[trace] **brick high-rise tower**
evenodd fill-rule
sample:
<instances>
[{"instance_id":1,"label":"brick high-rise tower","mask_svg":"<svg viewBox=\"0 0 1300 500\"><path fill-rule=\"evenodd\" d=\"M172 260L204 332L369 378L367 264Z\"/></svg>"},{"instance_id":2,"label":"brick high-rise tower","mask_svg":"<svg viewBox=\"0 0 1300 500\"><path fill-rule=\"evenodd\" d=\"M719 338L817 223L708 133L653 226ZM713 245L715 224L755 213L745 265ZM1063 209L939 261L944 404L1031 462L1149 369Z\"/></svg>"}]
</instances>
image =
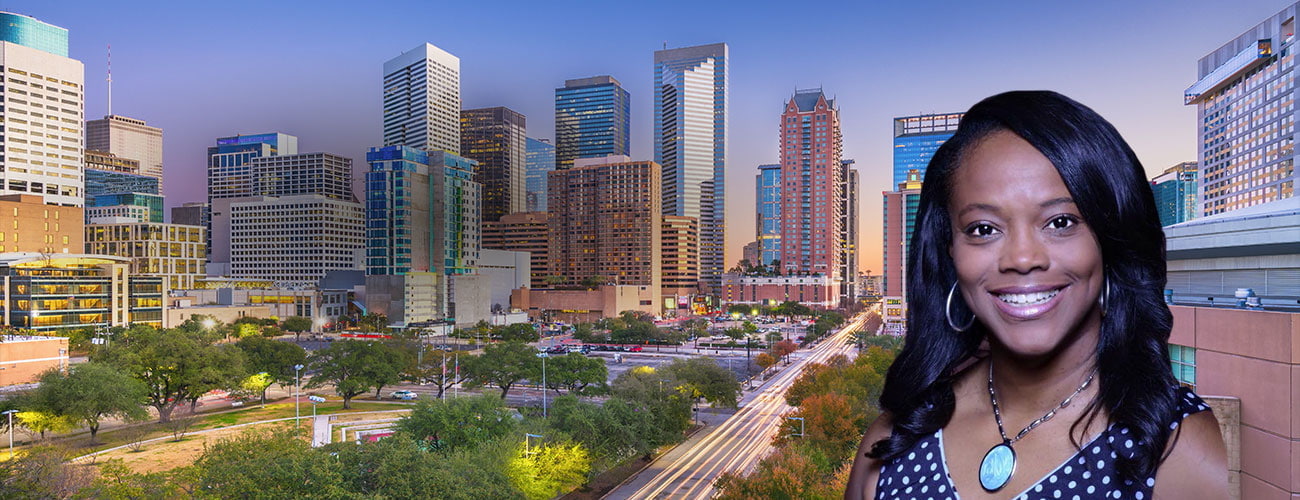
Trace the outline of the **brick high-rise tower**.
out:
<instances>
[{"instance_id":1,"label":"brick high-rise tower","mask_svg":"<svg viewBox=\"0 0 1300 500\"><path fill-rule=\"evenodd\" d=\"M845 208L843 184L848 181L842 163L842 142L839 113L834 100L827 98L821 89L798 90L787 103L781 116L781 231L780 266L783 274L819 274L831 277L833 282L842 279L844 253L842 251L843 225L850 222L843 217Z\"/></svg>"}]
</instances>

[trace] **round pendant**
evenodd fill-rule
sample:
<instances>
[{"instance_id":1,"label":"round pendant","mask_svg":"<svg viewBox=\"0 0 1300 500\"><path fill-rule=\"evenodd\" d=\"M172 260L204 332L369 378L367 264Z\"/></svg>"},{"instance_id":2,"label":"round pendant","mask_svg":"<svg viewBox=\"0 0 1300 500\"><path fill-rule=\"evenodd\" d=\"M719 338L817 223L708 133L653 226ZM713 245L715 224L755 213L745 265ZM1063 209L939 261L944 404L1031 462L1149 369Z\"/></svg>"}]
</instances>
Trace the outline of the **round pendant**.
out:
<instances>
[{"instance_id":1,"label":"round pendant","mask_svg":"<svg viewBox=\"0 0 1300 500\"><path fill-rule=\"evenodd\" d=\"M1015 453L1009 444L1004 442L994 446L986 454L980 464L979 477L982 487L988 492L996 492L1006 485L1015 471L1016 459Z\"/></svg>"}]
</instances>

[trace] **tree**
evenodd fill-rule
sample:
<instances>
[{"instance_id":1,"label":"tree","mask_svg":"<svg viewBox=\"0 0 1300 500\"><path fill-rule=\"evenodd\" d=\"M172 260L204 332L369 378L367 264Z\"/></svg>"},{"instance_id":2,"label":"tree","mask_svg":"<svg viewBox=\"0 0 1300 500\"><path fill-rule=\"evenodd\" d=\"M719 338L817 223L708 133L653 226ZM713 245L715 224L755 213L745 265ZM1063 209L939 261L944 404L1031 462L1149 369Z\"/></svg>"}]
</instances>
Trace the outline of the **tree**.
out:
<instances>
[{"instance_id":1,"label":"tree","mask_svg":"<svg viewBox=\"0 0 1300 500\"><path fill-rule=\"evenodd\" d=\"M363 331L372 332L383 332L388 330L389 321L386 315L375 313L366 313L358 319L357 324Z\"/></svg>"},{"instance_id":2,"label":"tree","mask_svg":"<svg viewBox=\"0 0 1300 500\"><path fill-rule=\"evenodd\" d=\"M445 399L421 400L408 416L398 420L396 427L398 431L424 444L428 449L444 451L476 445L483 442L500 438L514 431L517 425L510 409L505 406L501 398L490 394L480 396Z\"/></svg>"},{"instance_id":3,"label":"tree","mask_svg":"<svg viewBox=\"0 0 1300 500\"><path fill-rule=\"evenodd\" d=\"M182 498L194 495L186 495L176 474L164 473L135 473L120 459L112 459L98 466L99 476L87 487L78 492L77 497L82 498L109 499L120 500L151 498Z\"/></svg>"},{"instance_id":4,"label":"tree","mask_svg":"<svg viewBox=\"0 0 1300 500\"><path fill-rule=\"evenodd\" d=\"M293 316L283 320L280 324L280 326L283 330L293 332L296 340L299 339L302 332L311 330L313 326L312 320L308 318L299 316Z\"/></svg>"},{"instance_id":5,"label":"tree","mask_svg":"<svg viewBox=\"0 0 1300 500\"><path fill-rule=\"evenodd\" d=\"M715 406L736 408L741 390L739 382L731 372L720 366L712 359L704 357L677 359L662 368L675 382L675 388L691 398L703 398Z\"/></svg>"},{"instance_id":6,"label":"tree","mask_svg":"<svg viewBox=\"0 0 1300 500\"><path fill-rule=\"evenodd\" d=\"M363 341L341 341L331 343L328 347L316 351L308 357L308 370L315 373L306 387L311 388L333 385L337 394L344 399L344 409L350 409L350 401L357 396L365 393L373 388L380 392L383 386L395 383L400 380L400 374L406 363L403 353L383 343Z\"/></svg>"},{"instance_id":7,"label":"tree","mask_svg":"<svg viewBox=\"0 0 1300 500\"><path fill-rule=\"evenodd\" d=\"M24 453L11 460L0 462L0 498L11 499L33 499L70 498L93 480L93 473L84 466L70 462L74 455L67 450L46 446L28 448Z\"/></svg>"},{"instance_id":8,"label":"tree","mask_svg":"<svg viewBox=\"0 0 1300 500\"><path fill-rule=\"evenodd\" d=\"M573 394L582 394L590 386L594 385L598 387L602 386L609 376L604 359L600 358L588 357L578 353L568 353L568 355L552 357L547 360L547 372L546 383L548 388L559 393L563 390Z\"/></svg>"},{"instance_id":9,"label":"tree","mask_svg":"<svg viewBox=\"0 0 1300 500\"><path fill-rule=\"evenodd\" d=\"M533 444L519 450L518 454L506 464L506 474L526 498L534 500L546 500L568 491L584 483L591 464L591 460L585 448L578 444Z\"/></svg>"},{"instance_id":10,"label":"tree","mask_svg":"<svg viewBox=\"0 0 1300 500\"><path fill-rule=\"evenodd\" d=\"M767 353L761 353L756 357L755 361L758 365L764 372L772 366L778 362L775 357Z\"/></svg>"},{"instance_id":11,"label":"tree","mask_svg":"<svg viewBox=\"0 0 1300 500\"><path fill-rule=\"evenodd\" d=\"M589 288L594 288L605 284L609 281L607 277L599 275L595 275L586 278L582 280L582 286Z\"/></svg>"},{"instance_id":12,"label":"tree","mask_svg":"<svg viewBox=\"0 0 1300 500\"><path fill-rule=\"evenodd\" d=\"M552 287L565 283L568 280L564 277L559 275L549 275L542 280L548 285Z\"/></svg>"},{"instance_id":13,"label":"tree","mask_svg":"<svg viewBox=\"0 0 1300 500\"><path fill-rule=\"evenodd\" d=\"M595 327L592 323L579 323L574 325L573 338L585 343L600 343L606 341L607 337L602 334L597 334Z\"/></svg>"},{"instance_id":14,"label":"tree","mask_svg":"<svg viewBox=\"0 0 1300 500\"><path fill-rule=\"evenodd\" d=\"M213 345L216 338L204 337L186 332L184 328L159 330L147 325L135 325L105 350L92 354L91 361L101 361L119 368L145 384L148 403L158 411L160 422L167 422L176 406L189 400L192 406L205 392L221 387L233 387L244 373L244 358L242 352L232 345Z\"/></svg>"},{"instance_id":15,"label":"tree","mask_svg":"<svg viewBox=\"0 0 1300 500\"><path fill-rule=\"evenodd\" d=\"M842 498L847 484L847 470L828 479L819 464L818 458L797 445L779 448L761 461L749 476L742 477L734 473L724 473L715 484L718 490L718 500L738 500L758 498L786 499L831 500Z\"/></svg>"},{"instance_id":16,"label":"tree","mask_svg":"<svg viewBox=\"0 0 1300 500\"><path fill-rule=\"evenodd\" d=\"M329 454L340 463L344 483L356 497L396 499L433 497L451 500L473 500L493 498L517 498L521 494L512 487L504 472L505 451L498 441L447 453L430 453L411 439L384 439L376 442L354 443L337 443L318 449L317 453Z\"/></svg>"},{"instance_id":17,"label":"tree","mask_svg":"<svg viewBox=\"0 0 1300 500\"><path fill-rule=\"evenodd\" d=\"M249 323L241 323L233 325L234 336L238 339L240 339L257 336L261 336L262 332L262 328L257 325Z\"/></svg>"},{"instance_id":18,"label":"tree","mask_svg":"<svg viewBox=\"0 0 1300 500\"><path fill-rule=\"evenodd\" d=\"M15 420L15 425L21 426L44 440L47 432L61 433L70 431L76 428L78 422L69 416L61 415L48 411L21 411L14 414Z\"/></svg>"},{"instance_id":19,"label":"tree","mask_svg":"<svg viewBox=\"0 0 1300 500\"><path fill-rule=\"evenodd\" d=\"M421 350L414 356L407 355L408 360L413 360L404 371L402 375L404 380L412 381L424 384L434 384L439 391L433 396L440 399L444 392L459 382L463 382L465 377L464 371L459 369L458 365L467 361L474 356L464 352L451 352L431 346L417 344L416 348Z\"/></svg>"},{"instance_id":20,"label":"tree","mask_svg":"<svg viewBox=\"0 0 1300 500\"><path fill-rule=\"evenodd\" d=\"M659 445L668 441L660 429L660 423L655 421L650 412L644 411L641 406L617 397L608 399L601 405L583 402L570 395L555 398L550 411L548 423L551 428L573 437L591 452L593 461L601 465L596 469L604 469L617 464L628 458L649 453Z\"/></svg>"},{"instance_id":21,"label":"tree","mask_svg":"<svg viewBox=\"0 0 1300 500\"><path fill-rule=\"evenodd\" d=\"M273 382L285 387L296 383L296 376L299 372L294 371L294 366L306 363L306 351L300 346L293 343L274 340L263 337L249 337L242 339L235 344L245 355L247 363L247 371L254 373L266 373ZM262 399L265 400L265 390L262 390Z\"/></svg>"},{"instance_id":22,"label":"tree","mask_svg":"<svg viewBox=\"0 0 1300 500\"><path fill-rule=\"evenodd\" d=\"M694 395L677 389L677 383L672 373L647 366L639 366L623 372L611 383L612 400L625 401L634 410L648 415L654 426L646 428L656 437L652 441L656 444L663 444L676 441L689 426Z\"/></svg>"},{"instance_id":23,"label":"tree","mask_svg":"<svg viewBox=\"0 0 1300 500\"><path fill-rule=\"evenodd\" d=\"M531 323L516 323L495 329L493 336L505 342L537 342L541 337Z\"/></svg>"},{"instance_id":24,"label":"tree","mask_svg":"<svg viewBox=\"0 0 1300 500\"><path fill-rule=\"evenodd\" d=\"M147 419L148 415L142 407L146 399L146 389L144 385L119 369L103 363L91 362L72 366L66 374L56 368L41 374L34 398L40 408L51 413L86 425L90 431L91 443L95 442L102 418L115 417L130 421Z\"/></svg>"},{"instance_id":25,"label":"tree","mask_svg":"<svg viewBox=\"0 0 1300 500\"><path fill-rule=\"evenodd\" d=\"M250 375L240 382L240 389L250 394L256 394L260 395L261 402L261 406L265 408L265 393L267 389L273 382L272 378L265 372L261 372Z\"/></svg>"},{"instance_id":26,"label":"tree","mask_svg":"<svg viewBox=\"0 0 1300 500\"><path fill-rule=\"evenodd\" d=\"M854 449L860 440L866 425L879 414L873 409L866 413L854 408L849 398L844 395L833 393L813 395L803 400L802 405L788 416L802 418L803 437L795 437L800 430L800 422L784 418L782 427L775 440L779 444L788 439L800 439L808 446L817 450L837 467L852 458Z\"/></svg>"},{"instance_id":27,"label":"tree","mask_svg":"<svg viewBox=\"0 0 1300 500\"><path fill-rule=\"evenodd\" d=\"M772 309L774 313L782 316L799 317L812 316L815 312L809 307L794 301L786 301Z\"/></svg>"},{"instance_id":28,"label":"tree","mask_svg":"<svg viewBox=\"0 0 1300 500\"><path fill-rule=\"evenodd\" d=\"M787 363L788 365L788 356L797 351L798 347L795 343L789 340L783 340L773 345L772 349L775 356L779 358L786 358Z\"/></svg>"},{"instance_id":29,"label":"tree","mask_svg":"<svg viewBox=\"0 0 1300 500\"><path fill-rule=\"evenodd\" d=\"M463 362L467 383L474 386L492 385L501 389L501 397L505 398L513 385L522 380L531 379L540 374L540 360L536 357L537 351L526 344L517 342L506 342L487 346L482 355Z\"/></svg>"},{"instance_id":30,"label":"tree","mask_svg":"<svg viewBox=\"0 0 1300 500\"><path fill-rule=\"evenodd\" d=\"M343 480L341 464L328 454L315 452L306 442L287 431L273 432L253 432L242 433L220 441L205 450L195 464L198 488L206 496L229 499L260 498L351 498Z\"/></svg>"}]
</instances>

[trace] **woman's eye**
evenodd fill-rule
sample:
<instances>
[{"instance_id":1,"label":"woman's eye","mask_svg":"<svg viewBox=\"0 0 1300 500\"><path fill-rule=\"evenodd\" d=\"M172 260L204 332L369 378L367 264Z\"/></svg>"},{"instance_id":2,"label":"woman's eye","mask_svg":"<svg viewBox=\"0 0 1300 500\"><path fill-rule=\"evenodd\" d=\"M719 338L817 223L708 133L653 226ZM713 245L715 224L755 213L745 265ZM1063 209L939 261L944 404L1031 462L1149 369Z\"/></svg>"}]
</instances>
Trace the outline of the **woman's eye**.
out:
<instances>
[{"instance_id":1,"label":"woman's eye","mask_svg":"<svg viewBox=\"0 0 1300 500\"><path fill-rule=\"evenodd\" d=\"M1049 227L1058 230L1070 228L1077 223L1073 218L1066 216L1059 216L1049 221Z\"/></svg>"},{"instance_id":2,"label":"woman's eye","mask_svg":"<svg viewBox=\"0 0 1300 500\"><path fill-rule=\"evenodd\" d=\"M967 228L966 234L977 237L986 237L991 236L996 233L996 229L992 226L988 224L978 223Z\"/></svg>"}]
</instances>

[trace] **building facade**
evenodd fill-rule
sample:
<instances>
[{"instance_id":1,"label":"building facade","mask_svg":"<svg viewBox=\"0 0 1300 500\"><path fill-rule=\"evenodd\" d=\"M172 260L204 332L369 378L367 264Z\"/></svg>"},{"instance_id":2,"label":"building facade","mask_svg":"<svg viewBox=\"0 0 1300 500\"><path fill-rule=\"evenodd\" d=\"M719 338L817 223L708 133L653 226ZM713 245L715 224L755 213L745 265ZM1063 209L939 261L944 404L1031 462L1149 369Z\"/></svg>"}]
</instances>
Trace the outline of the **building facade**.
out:
<instances>
[{"instance_id":1,"label":"building facade","mask_svg":"<svg viewBox=\"0 0 1300 500\"><path fill-rule=\"evenodd\" d=\"M0 65L4 69L5 83L0 90L4 111L0 121L4 131L0 146L5 168L0 173L0 194L39 194L47 204L81 207L84 201L83 149L84 143L84 68L82 62L67 57L67 30L19 14L1 13L5 22L0 23Z\"/></svg>"},{"instance_id":2,"label":"building facade","mask_svg":"<svg viewBox=\"0 0 1300 500\"><path fill-rule=\"evenodd\" d=\"M204 228L200 226L135 221L128 223L90 224L85 225L85 252L89 254L110 255L131 259L130 270L133 275L161 277L168 290L187 290L196 288L196 282L205 276L206 252L204 248Z\"/></svg>"},{"instance_id":3,"label":"building facade","mask_svg":"<svg viewBox=\"0 0 1300 500\"><path fill-rule=\"evenodd\" d=\"M1199 60L1197 64L1197 81L1183 92L1185 104L1197 106L1199 199L1202 203L1200 216L1208 216L1293 196L1296 181L1294 132L1297 113L1293 104L1296 96L1295 84L1297 72L1293 47L1295 40L1295 18L1299 4L1291 4Z\"/></svg>"},{"instance_id":4,"label":"building facade","mask_svg":"<svg viewBox=\"0 0 1300 500\"><path fill-rule=\"evenodd\" d=\"M842 142L839 113L834 100L827 98L821 89L797 91L784 108L780 123L782 183L781 224L781 273L804 275L819 274L831 277L837 286L842 281L844 220L845 170L842 163Z\"/></svg>"},{"instance_id":5,"label":"building facade","mask_svg":"<svg viewBox=\"0 0 1300 500\"><path fill-rule=\"evenodd\" d=\"M702 279L716 292L721 285L721 275L725 268L725 173L727 146L729 51L726 43L704 45L656 51L654 55L654 131L654 160L663 167L663 208L665 216L682 216L698 218L700 227L700 270Z\"/></svg>"},{"instance_id":6,"label":"building facade","mask_svg":"<svg viewBox=\"0 0 1300 500\"><path fill-rule=\"evenodd\" d=\"M102 326L129 326L133 324L146 324L161 327L165 306L163 302L165 284L162 277L133 275L130 271L130 260L124 257L63 253L53 255L37 253L2 253L0 257L0 277L3 281L3 310L0 314L5 326L45 331Z\"/></svg>"},{"instance_id":7,"label":"building facade","mask_svg":"<svg viewBox=\"0 0 1300 500\"><path fill-rule=\"evenodd\" d=\"M258 181L253 165L253 159L281 155L297 155L297 137L280 133L267 133L252 135L242 135L217 139L217 146L209 147L207 153L207 176L209 205L214 199L254 196L259 195L256 185Z\"/></svg>"},{"instance_id":8,"label":"building facade","mask_svg":"<svg viewBox=\"0 0 1300 500\"><path fill-rule=\"evenodd\" d=\"M459 58L429 43L426 43L383 63L383 145L388 146L406 146L431 152L444 151L460 154L460 118L461 107Z\"/></svg>"},{"instance_id":9,"label":"building facade","mask_svg":"<svg viewBox=\"0 0 1300 500\"><path fill-rule=\"evenodd\" d=\"M0 253L23 252L52 253L76 253L82 250L84 243L84 238L82 229L84 208L75 206L51 205L43 201L42 196L32 195L0 195Z\"/></svg>"},{"instance_id":10,"label":"building facade","mask_svg":"<svg viewBox=\"0 0 1300 500\"><path fill-rule=\"evenodd\" d=\"M478 162L474 180L481 185L482 211L482 221L495 221L507 214L526 211L527 207L527 151L526 120L524 115L505 107L461 110L461 151L465 157Z\"/></svg>"},{"instance_id":11,"label":"building facade","mask_svg":"<svg viewBox=\"0 0 1300 500\"><path fill-rule=\"evenodd\" d=\"M139 164L137 173L158 179L160 190L163 184L163 132L160 128L148 126L144 120L115 115L109 115L99 120L90 120L86 122L86 149L110 153L120 158L134 160Z\"/></svg>"},{"instance_id":12,"label":"building facade","mask_svg":"<svg viewBox=\"0 0 1300 500\"><path fill-rule=\"evenodd\" d=\"M86 223L91 223L98 219L107 217L130 218L138 222L149 222L160 223L164 222L164 196L153 194L127 192L129 193L112 193L87 196L85 210L85 217Z\"/></svg>"},{"instance_id":13,"label":"building facade","mask_svg":"<svg viewBox=\"0 0 1300 500\"><path fill-rule=\"evenodd\" d=\"M359 202L315 194L286 196L261 196L218 200L212 226L227 232L228 238L216 238L228 242L228 247L217 251L212 255L229 254L229 272L223 274L235 279L255 279L272 281L278 286L295 286L312 287L331 270L361 270L364 245L364 210Z\"/></svg>"},{"instance_id":14,"label":"building facade","mask_svg":"<svg viewBox=\"0 0 1300 500\"><path fill-rule=\"evenodd\" d=\"M178 207L173 207L171 213L172 223L186 225L195 225L208 227L210 222L210 214L209 205L204 202L188 202Z\"/></svg>"},{"instance_id":15,"label":"building facade","mask_svg":"<svg viewBox=\"0 0 1300 500\"><path fill-rule=\"evenodd\" d=\"M566 80L565 86L555 90L556 170L570 169L577 158L597 158L612 155L630 155L630 95L613 76L606 75L579 79Z\"/></svg>"},{"instance_id":16,"label":"building facade","mask_svg":"<svg viewBox=\"0 0 1300 500\"><path fill-rule=\"evenodd\" d=\"M794 301L814 308L832 308L838 306L840 299L839 284L826 275L814 276L749 276L729 273L725 276L722 297L723 302L727 304L752 304L766 306L775 306L787 301Z\"/></svg>"},{"instance_id":17,"label":"building facade","mask_svg":"<svg viewBox=\"0 0 1300 500\"><path fill-rule=\"evenodd\" d=\"M1196 176L1198 168L1196 162L1183 162L1168 169L1160 175L1151 180L1152 188L1162 226L1167 226L1187 221L1197 217L1200 212L1197 196L1197 181Z\"/></svg>"},{"instance_id":18,"label":"building facade","mask_svg":"<svg viewBox=\"0 0 1300 500\"><path fill-rule=\"evenodd\" d=\"M317 153L282 154L252 158L250 162L253 179L253 186L251 196L288 196L316 194L334 199L356 201L351 188L352 168L352 159L330 153L316 152Z\"/></svg>"},{"instance_id":19,"label":"building facade","mask_svg":"<svg viewBox=\"0 0 1300 500\"><path fill-rule=\"evenodd\" d=\"M663 216L661 233L662 247L662 286L667 291L666 296L677 295L691 295L697 291L700 279L699 246L699 221L692 217L676 216ZM677 306L666 304L671 309Z\"/></svg>"},{"instance_id":20,"label":"building facade","mask_svg":"<svg viewBox=\"0 0 1300 500\"><path fill-rule=\"evenodd\" d=\"M548 173L555 170L556 164L556 148L549 140L528 138L526 142L526 212L547 212L547 179Z\"/></svg>"},{"instance_id":21,"label":"building facade","mask_svg":"<svg viewBox=\"0 0 1300 500\"><path fill-rule=\"evenodd\" d=\"M546 278L550 275L549 267L549 237L548 212L521 212L504 216L496 222L483 222L482 245L484 249L504 250L530 253L530 287L535 288L547 288Z\"/></svg>"},{"instance_id":22,"label":"building facade","mask_svg":"<svg viewBox=\"0 0 1300 500\"><path fill-rule=\"evenodd\" d=\"M759 172L756 177L756 201L757 205L756 222L756 240L759 244L759 251L760 261L754 263L766 266L772 266L781 259L781 240L783 232L781 224L782 182L782 166L779 164L759 165Z\"/></svg>"},{"instance_id":23,"label":"building facade","mask_svg":"<svg viewBox=\"0 0 1300 500\"><path fill-rule=\"evenodd\" d=\"M757 241L753 241L746 244L742 249L742 260L747 262L751 265L761 265L761 260L760 243Z\"/></svg>"},{"instance_id":24,"label":"building facade","mask_svg":"<svg viewBox=\"0 0 1300 500\"><path fill-rule=\"evenodd\" d=\"M859 271L858 249L859 235L859 174L857 169L851 168L855 161L850 159L841 161L842 174L845 181L841 186L841 213L842 219L840 240L841 266L841 301L846 302L856 299L857 294Z\"/></svg>"},{"instance_id":25,"label":"building facade","mask_svg":"<svg viewBox=\"0 0 1300 500\"><path fill-rule=\"evenodd\" d=\"M882 253L882 259L884 266L883 279L884 297L905 297L905 283L908 248L915 225L915 220L919 202L922 183L920 171L912 170L909 174L908 181L899 184L897 190L884 192L883 218L884 246Z\"/></svg>"},{"instance_id":26,"label":"building facade","mask_svg":"<svg viewBox=\"0 0 1300 500\"><path fill-rule=\"evenodd\" d=\"M907 181L909 171L918 170L922 179L931 159L940 146L954 134L964 113L944 113L942 114L926 114L894 118L893 161L893 179L890 185L894 186Z\"/></svg>"}]
</instances>

